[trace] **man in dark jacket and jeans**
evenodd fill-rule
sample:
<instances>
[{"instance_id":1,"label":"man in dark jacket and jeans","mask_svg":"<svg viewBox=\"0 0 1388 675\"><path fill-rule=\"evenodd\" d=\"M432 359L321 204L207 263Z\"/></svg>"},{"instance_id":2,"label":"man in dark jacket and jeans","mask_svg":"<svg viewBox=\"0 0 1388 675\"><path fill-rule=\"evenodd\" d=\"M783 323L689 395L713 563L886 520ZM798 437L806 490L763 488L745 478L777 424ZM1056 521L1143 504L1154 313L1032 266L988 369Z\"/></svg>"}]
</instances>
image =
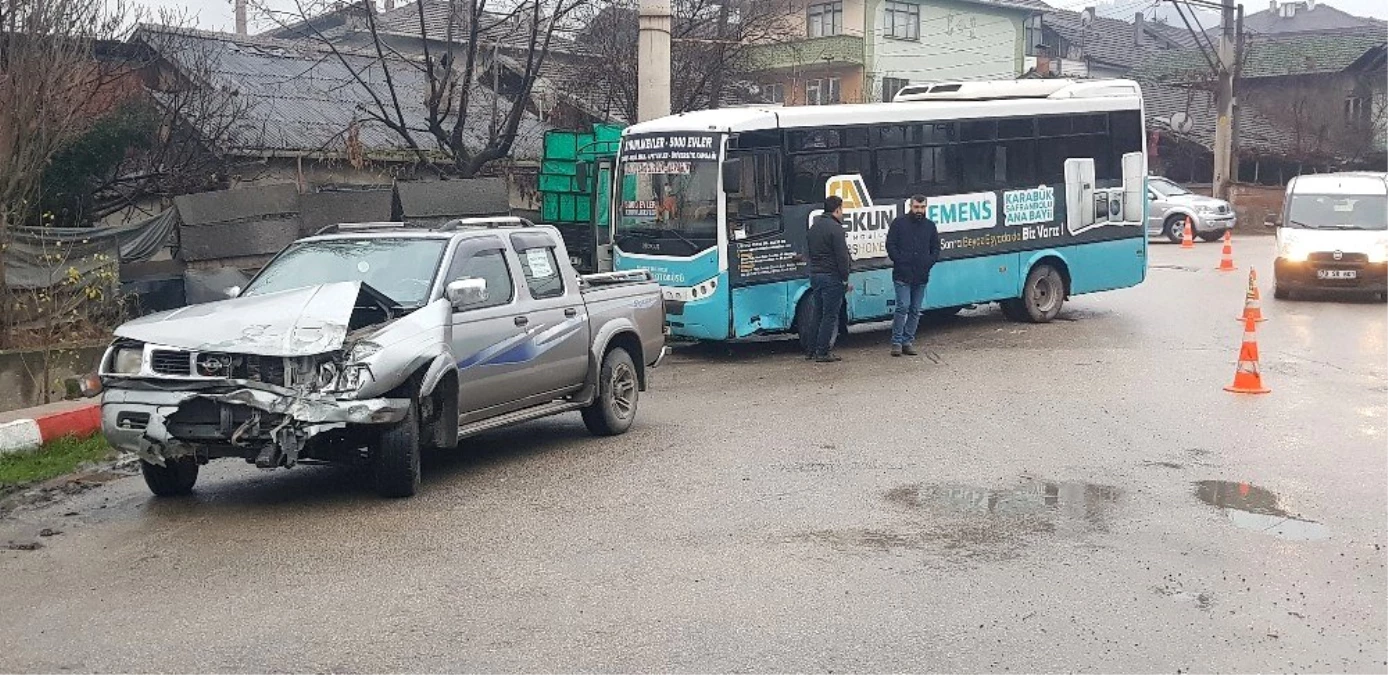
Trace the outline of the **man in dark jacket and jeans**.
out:
<instances>
[{"instance_id":1,"label":"man in dark jacket and jeans","mask_svg":"<svg viewBox=\"0 0 1388 675\"><path fill-rule=\"evenodd\" d=\"M808 251L813 313L809 324L813 331L806 341L811 347L807 357L819 362L834 362L842 359L830 352L841 309L847 292L851 262L851 257L846 241L846 232L843 226L843 200L836 196L830 196L825 201L823 214L815 218L808 232Z\"/></svg>"},{"instance_id":2,"label":"man in dark jacket and jeans","mask_svg":"<svg viewBox=\"0 0 1388 675\"><path fill-rule=\"evenodd\" d=\"M895 290L895 308L892 332L891 356L916 355L913 343L918 326L926 288L932 268L939 258L941 249L937 225L927 217L927 201L925 196L917 195L911 198L908 213L896 218L889 228L886 244L888 255L893 264L893 278Z\"/></svg>"}]
</instances>

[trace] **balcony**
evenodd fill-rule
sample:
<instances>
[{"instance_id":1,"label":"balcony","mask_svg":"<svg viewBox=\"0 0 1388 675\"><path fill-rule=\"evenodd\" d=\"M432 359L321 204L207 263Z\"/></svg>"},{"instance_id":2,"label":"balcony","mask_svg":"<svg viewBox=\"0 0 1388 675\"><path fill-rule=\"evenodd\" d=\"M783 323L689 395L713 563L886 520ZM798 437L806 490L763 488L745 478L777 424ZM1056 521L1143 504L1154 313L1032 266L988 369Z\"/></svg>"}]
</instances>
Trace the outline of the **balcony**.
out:
<instances>
[{"instance_id":1,"label":"balcony","mask_svg":"<svg viewBox=\"0 0 1388 675\"><path fill-rule=\"evenodd\" d=\"M840 35L830 37L801 39L753 47L747 50L750 70L759 72L821 66L836 67L864 66L866 62L865 40L862 36Z\"/></svg>"}]
</instances>

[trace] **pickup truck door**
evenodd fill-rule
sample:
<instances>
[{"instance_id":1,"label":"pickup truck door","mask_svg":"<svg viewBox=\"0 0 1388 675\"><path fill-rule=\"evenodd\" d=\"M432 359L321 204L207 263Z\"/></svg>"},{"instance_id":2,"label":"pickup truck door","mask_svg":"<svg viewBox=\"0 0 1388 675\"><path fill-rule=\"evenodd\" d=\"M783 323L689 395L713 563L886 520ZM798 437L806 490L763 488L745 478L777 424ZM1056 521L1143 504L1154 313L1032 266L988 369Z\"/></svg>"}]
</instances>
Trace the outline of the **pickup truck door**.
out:
<instances>
[{"instance_id":1,"label":"pickup truck door","mask_svg":"<svg viewBox=\"0 0 1388 675\"><path fill-rule=\"evenodd\" d=\"M509 256L505 241L496 236L463 239L458 245L444 281L445 285L465 278L484 279L487 283L487 298L481 302L453 309L450 338L452 350L459 366L459 412L465 423L502 412L496 409L511 401L508 393L525 386L526 365L507 358L507 350L525 340L525 329L521 324L523 297L517 291L519 277Z\"/></svg>"},{"instance_id":2,"label":"pickup truck door","mask_svg":"<svg viewBox=\"0 0 1388 675\"><path fill-rule=\"evenodd\" d=\"M590 333L589 320L576 275L558 241L548 231L521 231L510 234L522 281L522 290L528 299L525 304L524 326L531 334L526 396L540 402L567 394L581 387L585 383L589 362Z\"/></svg>"}]
</instances>

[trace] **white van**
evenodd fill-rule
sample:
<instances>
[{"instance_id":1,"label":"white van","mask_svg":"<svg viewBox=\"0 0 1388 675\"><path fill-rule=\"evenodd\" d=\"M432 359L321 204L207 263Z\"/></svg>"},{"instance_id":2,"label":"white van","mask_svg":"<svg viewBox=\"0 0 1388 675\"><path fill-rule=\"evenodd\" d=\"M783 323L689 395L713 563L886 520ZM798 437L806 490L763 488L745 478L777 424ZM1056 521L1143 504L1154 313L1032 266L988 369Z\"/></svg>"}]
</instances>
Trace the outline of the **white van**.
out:
<instances>
[{"instance_id":1,"label":"white van","mask_svg":"<svg viewBox=\"0 0 1388 675\"><path fill-rule=\"evenodd\" d=\"M1277 257L1275 263L1275 298L1284 299L1297 290L1331 290L1372 294L1388 301L1388 172L1350 172L1299 176L1292 179L1287 188L1280 222L1270 215L1266 224L1277 229Z\"/></svg>"}]
</instances>

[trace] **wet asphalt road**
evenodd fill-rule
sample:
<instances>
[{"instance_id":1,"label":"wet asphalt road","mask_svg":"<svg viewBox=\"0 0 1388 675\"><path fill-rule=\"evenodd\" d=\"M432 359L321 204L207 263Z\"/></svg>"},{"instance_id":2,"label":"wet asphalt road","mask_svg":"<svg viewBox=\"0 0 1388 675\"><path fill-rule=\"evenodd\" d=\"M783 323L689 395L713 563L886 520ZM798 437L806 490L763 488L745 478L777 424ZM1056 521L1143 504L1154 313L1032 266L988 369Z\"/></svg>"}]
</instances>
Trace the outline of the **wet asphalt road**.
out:
<instances>
[{"instance_id":1,"label":"wet asphalt road","mask_svg":"<svg viewBox=\"0 0 1388 675\"><path fill-rule=\"evenodd\" d=\"M1388 317L1382 304L1325 300L1282 302L1270 298L1271 239L1238 241L1239 263L1258 261L1266 295L1259 337L1268 397L1235 397L1220 390L1233 376L1246 274L1217 274L1218 245L1203 244L1194 252L1154 244L1150 279L1137 289L1072 299L1061 321L1043 326L1009 324L991 307L922 333L928 358L889 359L881 330L850 336L839 365L806 364L790 343L683 349L657 376L632 433L618 439L590 439L575 415L494 434L428 463L423 494L409 501L381 501L331 467L264 473L237 462L213 465L190 500L154 501L138 478L120 480L56 505L19 512L0 522L0 541L42 541L40 551L0 551L0 671L1141 671L1388 671L1385 573L1388 416ZM43 526L63 533L38 540Z\"/></svg>"}]
</instances>

